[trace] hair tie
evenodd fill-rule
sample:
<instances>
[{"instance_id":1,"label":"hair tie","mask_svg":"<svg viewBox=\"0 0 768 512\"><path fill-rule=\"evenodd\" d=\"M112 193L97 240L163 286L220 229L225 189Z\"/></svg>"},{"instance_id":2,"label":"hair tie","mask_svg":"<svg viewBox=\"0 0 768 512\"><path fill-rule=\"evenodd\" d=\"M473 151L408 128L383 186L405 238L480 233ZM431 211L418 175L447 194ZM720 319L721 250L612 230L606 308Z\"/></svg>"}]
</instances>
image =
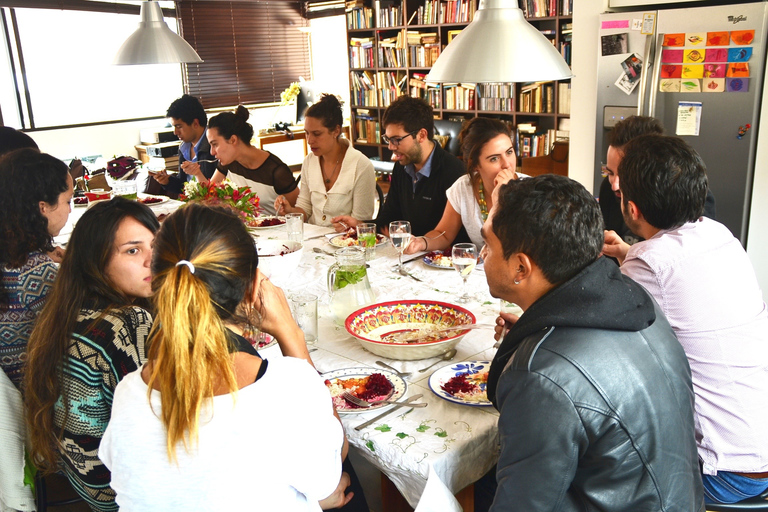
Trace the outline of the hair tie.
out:
<instances>
[{"instance_id":1,"label":"hair tie","mask_svg":"<svg viewBox=\"0 0 768 512\"><path fill-rule=\"evenodd\" d=\"M195 274L195 267L190 261L186 260L181 260L177 262L175 266L177 267L183 265L187 266L192 274Z\"/></svg>"}]
</instances>

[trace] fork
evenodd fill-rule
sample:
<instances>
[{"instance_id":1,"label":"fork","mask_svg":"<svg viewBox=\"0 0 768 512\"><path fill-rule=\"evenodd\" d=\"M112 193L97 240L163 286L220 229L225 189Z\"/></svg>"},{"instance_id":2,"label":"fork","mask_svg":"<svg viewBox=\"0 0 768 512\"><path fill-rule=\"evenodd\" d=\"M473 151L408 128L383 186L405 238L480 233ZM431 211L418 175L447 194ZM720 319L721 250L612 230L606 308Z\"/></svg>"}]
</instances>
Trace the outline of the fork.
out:
<instances>
[{"instance_id":1,"label":"fork","mask_svg":"<svg viewBox=\"0 0 768 512\"><path fill-rule=\"evenodd\" d=\"M407 405L410 407L424 407L428 404L424 403L407 403L389 400L380 400L374 403L369 402L362 399L353 395L346 390L342 395L345 400L353 404L363 408L369 408L374 405L381 403L388 404L403 405Z\"/></svg>"},{"instance_id":2,"label":"fork","mask_svg":"<svg viewBox=\"0 0 768 512\"><path fill-rule=\"evenodd\" d=\"M411 375L411 372L402 372L382 361L378 360L377 359L376 364L380 366L388 369L394 372L401 378L405 378Z\"/></svg>"}]
</instances>

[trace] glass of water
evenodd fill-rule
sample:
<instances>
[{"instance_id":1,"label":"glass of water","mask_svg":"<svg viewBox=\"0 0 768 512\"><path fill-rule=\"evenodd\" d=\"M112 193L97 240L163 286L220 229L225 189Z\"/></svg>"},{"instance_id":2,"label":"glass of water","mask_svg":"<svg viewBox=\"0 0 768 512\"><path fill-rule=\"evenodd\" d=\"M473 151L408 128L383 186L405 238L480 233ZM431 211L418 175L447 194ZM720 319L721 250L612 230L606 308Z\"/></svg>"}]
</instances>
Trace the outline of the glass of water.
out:
<instances>
[{"instance_id":1,"label":"glass of water","mask_svg":"<svg viewBox=\"0 0 768 512\"><path fill-rule=\"evenodd\" d=\"M361 223L357 225L357 235L358 245L364 248L366 261L373 259L375 252L375 248L377 240L376 231L376 223Z\"/></svg>"},{"instance_id":2,"label":"glass of water","mask_svg":"<svg viewBox=\"0 0 768 512\"><path fill-rule=\"evenodd\" d=\"M303 244L303 215L299 213L290 213L285 216L288 240L302 242Z\"/></svg>"},{"instance_id":3,"label":"glass of water","mask_svg":"<svg viewBox=\"0 0 768 512\"><path fill-rule=\"evenodd\" d=\"M471 243L461 243L453 246L452 251L452 262L454 267L462 278L463 282L463 294L456 300L460 303L466 303L470 301L471 297L467 291L467 280L470 274L474 269L477 263L477 247Z\"/></svg>"},{"instance_id":4,"label":"glass of water","mask_svg":"<svg viewBox=\"0 0 768 512\"><path fill-rule=\"evenodd\" d=\"M291 309L294 319L305 335L305 340L308 345L315 344L317 340L318 332L318 315L317 310L318 296L307 293L296 293L290 295L289 298Z\"/></svg>"},{"instance_id":5,"label":"glass of water","mask_svg":"<svg viewBox=\"0 0 768 512\"><path fill-rule=\"evenodd\" d=\"M412 238L410 221L394 221L389 224L389 233L390 239L393 245L398 252L398 272L403 273L402 258L404 251L409 244Z\"/></svg>"}]
</instances>

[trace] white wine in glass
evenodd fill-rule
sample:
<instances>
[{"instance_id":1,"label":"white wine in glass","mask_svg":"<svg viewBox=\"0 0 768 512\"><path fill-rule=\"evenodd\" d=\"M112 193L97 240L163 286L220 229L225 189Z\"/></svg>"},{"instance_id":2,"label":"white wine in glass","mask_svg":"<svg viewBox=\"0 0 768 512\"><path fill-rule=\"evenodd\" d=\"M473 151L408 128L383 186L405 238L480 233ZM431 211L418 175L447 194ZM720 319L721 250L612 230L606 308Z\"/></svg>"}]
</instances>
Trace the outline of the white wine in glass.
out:
<instances>
[{"instance_id":1,"label":"white wine in glass","mask_svg":"<svg viewBox=\"0 0 768 512\"><path fill-rule=\"evenodd\" d=\"M393 245L398 252L398 272L403 273L404 271L402 264L402 255L412 239L411 228L410 222L406 221L394 221L389 224L389 236Z\"/></svg>"},{"instance_id":2,"label":"white wine in glass","mask_svg":"<svg viewBox=\"0 0 768 512\"><path fill-rule=\"evenodd\" d=\"M463 280L463 294L456 300L460 303L468 303L472 298L467 291L467 280L470 274L474 269L477 263L478 252L476 246L471 243L461 243L453 246L452 251L452 264Z\"/></svg>"}]
</instances>

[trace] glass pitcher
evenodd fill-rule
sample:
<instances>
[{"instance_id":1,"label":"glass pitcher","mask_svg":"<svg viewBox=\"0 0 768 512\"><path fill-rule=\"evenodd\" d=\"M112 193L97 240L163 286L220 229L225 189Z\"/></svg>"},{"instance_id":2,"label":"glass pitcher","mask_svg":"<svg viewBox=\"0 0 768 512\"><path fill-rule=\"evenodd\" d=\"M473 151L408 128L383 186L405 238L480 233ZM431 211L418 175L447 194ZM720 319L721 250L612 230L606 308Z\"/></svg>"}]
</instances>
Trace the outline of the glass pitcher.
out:
<instances>
[{"instance_id":1,"label":"glass pitcher","mask_svg":"<svg viewBox=\"0 0 768 512\"><path fill-rule=\"evenodd\" d=\"M375 301L375 296L368 279L364 254L364 250L359 247L353 246L338 250L335 255L337 261L329 268L327 278L331 310L337 323L343 324L349 314Z\"/></svg>"}]
</instances>

